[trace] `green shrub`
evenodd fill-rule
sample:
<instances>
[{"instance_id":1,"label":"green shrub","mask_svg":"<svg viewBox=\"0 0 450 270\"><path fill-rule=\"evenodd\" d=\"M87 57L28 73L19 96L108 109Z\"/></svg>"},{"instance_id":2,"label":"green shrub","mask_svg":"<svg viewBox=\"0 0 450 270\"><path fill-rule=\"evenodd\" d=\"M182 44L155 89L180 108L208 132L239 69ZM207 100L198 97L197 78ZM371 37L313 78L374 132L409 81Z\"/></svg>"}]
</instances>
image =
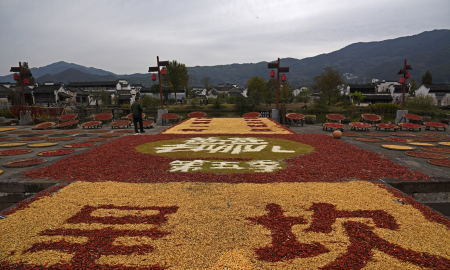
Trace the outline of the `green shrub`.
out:
<instances>
[{"instance_id":1,"label":"green shrub","mask_svg":"<svg viewBox=\"0 0 450 270\"><path fill-rule=\"evenodd\" d=\"M10 110L0 110L0 117L10 118L14 118L14 116Z\"/></svg>"},{"instance_id":2,"label":"green shrub","mask_svg":"<svg viewBox=\"0 0 450 270\"><path fill-rule=\"evenodd\" d=\"M391 103L378 103L370 105L370 110L374 113L394 113L398 110L401 110L401 106Z\"/></svg>"},{"instance_id":3,"label":"green shrub","mask_svg":"<svg viewBox=\"0 0 450 270\"><path fill-rule=\"evenodd\" d=\"M124 104L120 107L123 108L131 108L131 105L129 104Z\"/></svg>"},{"instance_id":4,"label":"green shrub","mask_svg":"<svg viewBox=\"0 0 450 270\"><path fill-rule=\"evenodd\" d=\"M429 96L425 96L421 95L417 97L409 97L406 99L405 106L408 110L420 110L425 112L429 112L437 110L438 108L433 98Z\"/></svg>"}]
</instances>

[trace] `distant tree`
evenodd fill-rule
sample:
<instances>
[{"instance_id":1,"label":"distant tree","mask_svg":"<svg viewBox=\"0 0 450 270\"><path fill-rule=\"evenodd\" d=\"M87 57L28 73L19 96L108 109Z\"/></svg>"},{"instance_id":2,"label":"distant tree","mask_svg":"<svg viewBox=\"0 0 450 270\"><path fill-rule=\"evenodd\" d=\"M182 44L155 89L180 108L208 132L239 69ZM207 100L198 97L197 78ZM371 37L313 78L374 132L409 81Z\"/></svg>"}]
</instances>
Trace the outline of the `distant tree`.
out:
<instances>
[{"instance_id":1,"label":"distant tree","mask_svg":"<svg viewBox=\"0 0 450 270\"><path fill-rule=\"evenodd\" d=\"M142 95L141 97L141 101L142 105L146 108L152 108L152 107L156 110L157 105L160 103L160 99L152 97L153 96L147 95Z\"/></svg>"},{"instance_id":2,"label":"distant tree","mask_svg":"<svg viewBox=\"0 0 450 270\"><path fill-rule=\"evenodd\" d=\"M271 79L267 81L266 86L266 91L264 95L264 100L267 106L268 105L269 105L276 102L276 80L273 80Z\"/></svg>"},{"instance_id":3,"label":"distant tree","mask_svg":"<svg viewBox=\"0 0 450 270\"><path fill-rule=\"evenodd\" d=\"M301 91L296 97L297 102L305 103L305 105L310 102L312 93L311 90L310 90L306 88L306 89L301 90Z\"/></svg>"},{"instance_id":4,"label":"distant tree","mask_svg":"<svg viewBox=\"0 0 450 270\"><path fill-rule=\"evenodd\" d=\"M321 91L321 98L328 100L328 106L330 106L332 99L340 95L340 87L345 83L340 72L331 67L326 67L322 73L314 78L314 88Z\"/></svg>"},{"instance_id":5,"label":"distant tree","mask_svg":"<svg viewBox=\"0 0 450 270\"><path fill-rule=\"evenodd\" d=\"M279 101L283 103L291 103L293 100L293 91L291 86L285 82L285 84L280 86Z\"/></svg>"},{"instance_id":6,"label":"distant tree","mask_svg":"<svg viewBox=\"0 0 450 270\"><path fill-rule=\"evenodd\" d=\"M106 105L105 106L110 104L111 100L111 94L107 91L101 90L103 91L99 91L101 92L101 96L100 98L102 102L102 105Z\"/></svg>"},{"instance_id":7,"label":"distant tree","mask_svg":"<svg viewBox=\"0 0 450 270\"><path fill-rule=\"evenodd\" d=\"M190 74L189 75L189 79L187 84L186 93L186 97L188 97L192 94L190 94L194 85L197 84L197 80L196 77Z\"/></svg>"},{"instance_id":8,"label":"distant tree","mask_svg":"<svg viewBox=\"0 0 450 270\"><path fill-rule=\"evenodd\" d=\"M411 83L409 92L412 97L416 96L415 95L415 92L418 88L418 86L416 82L415 81L414 79Z\"/></svg>"},{"instance_id":9,"label":"distant tree","mask_svg":"<svg viewBox=\"0 0 450 270\"><path fill-rule=\"evenodd\" d=\"M102 91L98 91L98 90L96 91L92 91L90 92L90 96L89 96L91 101L89 102L95 101L96 105L96 107L100 106L98 105L98 101L102 99Z\"/></svg>"},{"instance_id":10,"label":"distant tree","mask_svg":"<svg viewBox=\"0 0 450 270\"><path fill-rule=\"evenodd\" d=\"M167 69L167 73L164 79L169 85L169 86L174 94L175 100L176 98L176 94L179 89L187 86L189 80L189 76L185 64L179 63L175 60L174 60L168 64L166 68Z\"/></svg>"},{"instance_id":11,"label":"distant tree","mask_svg":"<svg viewBox=\"0 0 450 270\"><path fill-rule=\"evenodd\" d=\"M265 79L262 77L255 76L251 78L250 78L247 83L246 85L247 89L247 96L253 100L255 105L259 104L263 99L264 98L264 94L266 91L267 87Z\"/></svg>"},{"instance_id":12,"label":"distant tree","mask_svg":"<svg viewBox=\"0 0 450 270\"><path fill-rule=\"evenodd\" d=\"M16 86L20 86L23 79L28 78L29 80L29 84L27 85L33 86L35 84L35 80L34 77L23 77L19 74L18 73L19 77L17 81L16 79ZM22 72L25 73L29 73L30 71L28 64L28 62L23 62L22 65Z\"/></svg>"},{"instance_id":13,"label":"distant tree","mask_svg":"<svg viewBox=\"0 0 450 270\"><path fill-rule=\"evenodd\" d=\"M421 83L422 85L427 84L433 84L432 80L432 76L430 72L429 73L428 69L422 78L422 82Z\"/></svg>"},{"instance_id":14,"label":"distant tree","mask_svg":"<svg viewBox=\"0 0 450 270\"><path fill-rule=\"evenodd\" d=\"M200 81L202 85L207 91L211 90L214 86L214 84L212 84L210 77L203 77Z\"/></svg>"},{"instance_id":15,"label":"distant tree","mask_svg":"<svg viewBox=\"0 0 450 270\"><path fill-rule=\"evenodd\" d=\"M172 91L172 89L166 85L165 81L162 81L161 89L163 101L163 104L166 104L167 106L169 98ZM151 93L156 95L157 96L158 104L160 104L160 95L159 84L155 84L150 87L150 91Z\"/></svg>"},{"instance_id":16,"label":"distant tree","mask_svg":"<svg viewBox=\"0 0 450 270\"><path fill-rule=\"evenodd\" d=\"M363 101L365 97L362 93L363 92L359 92L357 91L353 93L350 93L351 98L352 97L354 105L355 104L359 102L362 102Z\"/></svg>"}]
</instances>

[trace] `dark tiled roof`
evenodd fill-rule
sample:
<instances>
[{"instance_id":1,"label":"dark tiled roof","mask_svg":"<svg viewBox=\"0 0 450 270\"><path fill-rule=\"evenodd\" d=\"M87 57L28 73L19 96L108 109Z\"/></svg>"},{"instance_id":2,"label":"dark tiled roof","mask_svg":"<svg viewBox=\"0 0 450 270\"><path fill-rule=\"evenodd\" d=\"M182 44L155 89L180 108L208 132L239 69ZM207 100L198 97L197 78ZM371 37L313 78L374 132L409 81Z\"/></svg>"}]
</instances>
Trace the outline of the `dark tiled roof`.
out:
<instances>
[{"instance_id":1,"label":"dark tiled roof","mask_svg":"<svg viewBox=\"0 0 450 270\"><path fill-rule=\"evenodd\" d=\"M97 81L93 82L71 82L66 86L69 87L87 87L91 86L96 87L116 87L117 83L117 81Z\"/></svg>"},{"instance_id":2,"label":"dark tiled roof","mask_svg":"<svg viewBox=\"0 0 450 270\"><path fill-rule=\"evenodd\" d=\"M77 96L89 96L89 93L77 88L66 88L73 93L76 93Z\"/></svg>"},{"instance_id":3,"label":"dark tiled roof","mask_svg":"<svg viewBox=\"0 0 450 270\"><path fill-rule=\"evenodd\" d=\"M226 92L230 90L235 88L235 87L231 85L226 85L228 86L222 86L224 87L217 86L213 88L220 92Z\"/></svg>"},{"instance_id":4,"label":"dark tiled roof","mask_svg":"<svg viewBox=\"0 0 450 270\"><path fill-rule=\"evenodd\" d=\"M403 93L402 86L403 85L394 85L394 93ZM407 85L405 88L405 93L408 93L409 91L409 89Z\"/></svg>"},{"instance_id":5,"label":"dark tiled roof","mask_svg":"<svg viewBox=\"0 0 450 270\"><path fill-rule=\"evenodd\" d=\"M61 86L61 84L56 84L54 85L38 85L38 87L35 87L33 91L34 91L34 94L43 94L54 93L54 91L59 89Z\"/></svg>"},{"instance_id":6,"label":"dark tiled roof","mask_svg":"<svg viewBox=\"0 0 450 270\"><path fill-rule=\"evenodd\" d=\"M60 96L62 98L71 98L72 96L63 92L58 92L58 96Z\"/></svg>"},{"instance_id":7,"label":"dark tiled roof","mask_svg":"<svg viewBox=\"0 0 450 270\"><path fill-rule=\"evenodd\" d=\"M151 93L151 87L146 87L146 86L140 89L141 94L142 93Z\"/></svg>"},{"instance_id":8,"label":"dark tiled roof","mask_svg":"<svg viewBox=\"0 0 450 270\"><path fill-rule=\"evenodd\" d=\"M130 90L117 90L116 93L121 95L124 94L130 94Z\"/></svg>"},{"instance_id":9,"label":"dark tiled roof","mask_svg":"<svg viewBox=\"0 0 450 270\"><path fill-rule=\"evenodd\" d=\"M24 94L31 95L31 92L35 90L34 89L30 89L30 88L24 86ZM15 86L15 92L21 94L22 92L21 86Z\"/></svg>"},{"instance_id":10,"label":"dark tiled roof","mask_svg":"<svg viewBox=\"0 0 450 270\"><path fill-rule=\"evenodd\" d=\"M0 85L0 92L3 92L11 90L10 89L2 85Z\"/></svg>"},{"instance_id":11,"label":"dark tiled roof","mask_svg":"<svg viewBox=\"0 0 450 270\"><path fill-rule=\"evenodd\" d=\"M350 89L350 93L358 92L370 94L373 93L375 93L375 85L368 84L364 85L353 84L349 84Z\"/></svg>"},{"instance_id":12,"label":"dark tiled roof","mask_svg":"<svg viewBox=\"0 0 450 270\"><path fill-rule=\"evenodd\" d=\"M229 90L228 93L242 93L236 88Z\"/></svg>"},{"instance_id":13,"label":"dark tiled roof","mask_svg":"<svg viewBox=\"0 0 450 270\"><path fill-rule=\"evenodd\" d=\"M425 85L426 88L430 89L429 93L430 92L449 92L450 94L450 84L432 84L430 85Z\"/></svg>"},{"instance_id":14,"label":"dark tiled roof","mask_svg":"<svg viewBox=\"0 0 450 270\"><path fill-rule=\"evenodd\" d=\"M128 95L119 95L118 100L125 101L123 100L130 101L131 95L126 96Z\"/></svg>"}]
</instances>

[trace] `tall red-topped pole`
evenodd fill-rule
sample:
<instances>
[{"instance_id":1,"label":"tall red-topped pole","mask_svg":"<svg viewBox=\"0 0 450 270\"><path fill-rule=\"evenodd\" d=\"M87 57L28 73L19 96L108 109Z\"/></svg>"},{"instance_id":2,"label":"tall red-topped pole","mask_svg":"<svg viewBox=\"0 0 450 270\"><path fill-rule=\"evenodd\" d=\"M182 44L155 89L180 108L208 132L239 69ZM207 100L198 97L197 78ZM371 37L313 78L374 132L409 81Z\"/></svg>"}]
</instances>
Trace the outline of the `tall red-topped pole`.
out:
<instances>
[{"instance_id":1,"label":"tall red-topped pole","mask_svg":"<svg viewBox=\"0 0 450 270\"><path fill-rule=\"evenodd\" d=\"M407 65L407 61L405 58L404 63L404 67L398 73L398 74L402 74L403 76L399 81L402 86L402 112L404 109L405 97L405 93L407 80L410 76L410 73L406 70L412 70L412 67L409 65Z\"/></svg>"},{"instance_id":2,"label":"tall red-topped pole","mask_svg":"<svg viewBox=\"0 0 450 270\"><path fill-rule=\"evenodd\" d=\"M279 57L277 63L268 63L268 68L270 69L277 69L277 82L276 101L276 108L278 111L279 101L279 87L280 83L279 82L280 76L280 72L285 73L289 72L289 67L280 67L280 59ZM272 77L272 72L273 70L271 71L271 75Z\"/></svg>"},{"instance_id":3,"label":"tall red-topped pole","mask_svg":"<svg viewBox=\"0 0 450 270\"><path fill-rule=\"evenodd\" d=\"M149 72L158 72L159 87L160 93L161 109L163 109L163 102L162 91L161 78L161 74L160 67L163 66L163 67L168 65L168 61L159 61L159 56L157 56L157 66L155 67L149 67L148 73ZM163 77L165 74L165 72L163 72ZM153 75L152 78L153 80Z\"/></svg>"},{"instance_id":4,"label":"tall red-topped pole","mask_svg":"<svg viewBox=\"0 0 450 270\"><path fill-rule=\"evenodd\" d=\"M21 84L22 96L23 106L25 106L26 105L24 95L23 81L22 72L22 67L21 62L19 62L20 76Z\"/></svg>"},{"instance_id":5,"label":"tall red-topped pole","mask_svg":"<svg viewBox=\"0 0 450 270\"><path fill-rule=\"evenodd\" d=\"M160 99L161 109L163 109L163 101L162 92L161 79L159 65L159 56L157 56L158 73L159 87L160 95Z\"/></svg>"}]
</instances>

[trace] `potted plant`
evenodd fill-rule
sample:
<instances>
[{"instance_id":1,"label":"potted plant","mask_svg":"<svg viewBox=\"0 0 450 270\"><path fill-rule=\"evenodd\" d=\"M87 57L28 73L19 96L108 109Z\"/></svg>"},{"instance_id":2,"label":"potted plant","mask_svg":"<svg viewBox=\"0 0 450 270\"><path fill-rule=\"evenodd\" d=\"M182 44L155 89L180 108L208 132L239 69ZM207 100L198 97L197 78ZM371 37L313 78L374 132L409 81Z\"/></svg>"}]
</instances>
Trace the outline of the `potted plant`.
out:
<instances>
[{"instance_id":1,"label":"potted plant","mask_svg":"<svg viewBox=\"0 0 450 270\"><path fill-rule=\"evenodd\" d=\"M315 124L316 120L316 115L305 115L305 120L306 124Z\"/></svg>"}]
</instances>

